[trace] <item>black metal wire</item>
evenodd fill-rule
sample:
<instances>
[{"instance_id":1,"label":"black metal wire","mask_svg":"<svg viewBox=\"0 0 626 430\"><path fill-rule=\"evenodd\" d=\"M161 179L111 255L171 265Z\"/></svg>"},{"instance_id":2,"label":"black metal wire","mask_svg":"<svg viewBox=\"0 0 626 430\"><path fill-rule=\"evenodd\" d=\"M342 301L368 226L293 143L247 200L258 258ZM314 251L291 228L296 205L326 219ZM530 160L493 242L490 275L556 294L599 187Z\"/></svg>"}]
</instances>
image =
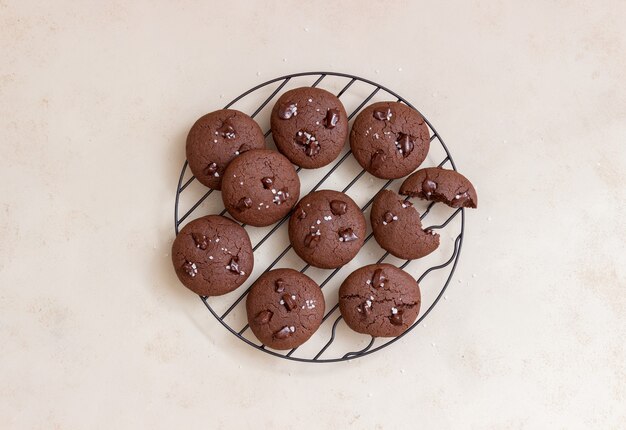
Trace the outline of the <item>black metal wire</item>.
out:
<instances>
[{"instance_id":1,"label":"black metal wire","mask_svg":"<svg viewBox=\"0 0 626 430\"><path fill-rule=\"evenodd\" d=\"M270 350L245 338L242 334L249 328L248 324L237 331L224 320L237 306L249 292L250 286L219 316L210 305L207 297L200 297L207 308L216 319L233 334L246 343L269 354L294 361L311 362L334 362L354 359L373 353L395 342L407 334L427 316L438 302L448 286L457 265L463 240L465 219L464 209L459 208L442 224L428 227L430 229L444 229L460 212L461 216L460 232L455 239L453 253L445 263L428 268L418 279L419 284L430 272L452 266L443 286L433 302L409 329L396 338L387 339L381 344L372 349L377 339L373 337L365 347L359 350L348 352L339 357L320 359L336 338L336 327L343 318L340 314L333 323L330 337L321 349L311 358L292 357L292 355L298 348L283 353ZM279 77L258 85L241 94L224 107L229 108L237 102L257 90L271 84L282 81L274 91L260 105L250 116L254 117L294 78L309 76L318 76L315 82L309 86L315 87L327 76L345 77L351 80L336 94L340 98L357 80L375 87L370 93L348 117L348 120L352 119L374 96L382 90L413 109L416 108L399 95L385 87L372 81L349 74L334 72L303 72ZM195 179L194 175L183 184L183 180L188 164L185 160L178 182L175 201L175 231L177 235L180 226L209 196L214 190L208 191L179 219L179 207L180 195ZM431 142L436 138L446 153L446 157L440 162L439 167L448 162L455 171L456 166L443 140L429 121L424 117L425 121L432 131ZM313 188L310 192L317 190L352 153L349 149L332 167ZM256 251L290 217L288 215L282 219L252 248ZM288 253L292 246L288 245L264 271L263 274L270 270ZM342 191L346 193L366 172L362 169L347 185ZM333 270L320 285L321 289L340 271L342 266ZM322 324L340 307L336 303L323 317ZM435 203L431 202L421 216L422 220L428 215ZM373 203L373 196L360 210L365 211ZM379 190L386 189L394 180L389 180ZM390 254L386 251L377 262L381 262ZM302 274L309 269L310 265L306 264L301 270ZM399 267L403 269L413 260L408 260ZM369 241L374 234L370 233L364 241ZM264 133L266 139L271 133L271 129ZM220 215L227 213L225 208Z\"/></svg>"}]
</instances>

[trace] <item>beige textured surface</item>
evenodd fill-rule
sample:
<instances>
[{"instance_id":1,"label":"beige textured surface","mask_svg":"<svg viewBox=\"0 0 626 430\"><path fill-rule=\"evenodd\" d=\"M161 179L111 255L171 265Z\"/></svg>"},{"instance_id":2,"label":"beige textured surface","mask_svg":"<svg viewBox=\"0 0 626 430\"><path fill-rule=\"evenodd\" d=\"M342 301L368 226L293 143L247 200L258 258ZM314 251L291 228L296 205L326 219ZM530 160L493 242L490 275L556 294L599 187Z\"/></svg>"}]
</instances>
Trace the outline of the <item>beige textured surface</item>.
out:
<instances>
[{"instance_id":1,"label":"beige textured surface","mask_svg":"<svg viewBox=\"0 0 626 430\"><path fill-rule=\"evenodd\" d=\"M626 216L626 90L626 6L621 1L487 2L376 2L365 8L360 1L306 2L267 1L255 8L241 1L156 5L152 2L68 2L0 1L0 420L2 428L400 428L416 421L426 428L622 428L626 419ZM468 231L458 271L445 299L414 333L372 357L337 365L312 366L286 362L254 351L220 328L195 296L177 284L167 255L171 246L173 189L184 154L184 137L194 119L255 84L278 74L311 69L332 69L355 73L390 85L418 105L444 135L461 170L477 184L481 209L468 214Z\"/></svg>"}]
</instances>

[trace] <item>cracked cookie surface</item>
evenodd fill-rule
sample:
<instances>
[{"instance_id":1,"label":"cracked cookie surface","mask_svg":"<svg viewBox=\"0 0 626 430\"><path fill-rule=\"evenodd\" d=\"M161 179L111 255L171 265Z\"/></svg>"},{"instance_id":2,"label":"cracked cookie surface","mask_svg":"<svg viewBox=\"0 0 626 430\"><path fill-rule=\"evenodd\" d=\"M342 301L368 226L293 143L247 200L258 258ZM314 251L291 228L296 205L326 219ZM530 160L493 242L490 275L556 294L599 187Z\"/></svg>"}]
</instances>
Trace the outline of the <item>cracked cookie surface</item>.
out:
<instances>
[{"instance_id":1,"label":"cracked cookie surface","mask_svg":"<svg viewBox=\"0 0 626 430\"><path fill-rule=\"evenodd\" d=\"M267 226L276 222L288 214L299 199L300 191L300 183L299 178L291 162L281 154L275 151L254 149L247 152L238 157L230 163L224 174L222 189L222 197L225 207L231 216L240 222L255 226Z\"/></svg>"},{"instance_id":2,"label":"cracked cookie surface","mask_svg":"<svg viewBox=\"0 0 626 430\"><path fill-rule=\"evenodd\" d=\"M291 162L301 167L310 169L325 166L337 158L345 144L348 134L348 120L344 106L336 96L329 92L320 88L302 87L285 92L277 101L273 108L271 115L271 128L274 141L279 151L285 155Z\"/></svg>"},{"instance_id":3,"label":"cracked cookie surface","mask_svg":"<svg viewBox=\"0 0 626 430\"><path fill-rule=\"evenodd\" d=\"M199 182L212 189L221 189L222 177L228 164L239 155L249 150L265 148L265 139L262 131L257 123L247 115L237 110L223 109L206 114L197 120L189 131L186 142L186 157L192 172Z\"/></svg>"},{"instance_id":4,"label":"cracked cookie surface","mask_svg":"<svg viewBox=\"0 0 626 430\"><path fill-rule=\"evenodd\" d=\"M350 274L342 284L339 290L339 305L341 313L348 326L358 333L368 334L375 337L394 337L398 336L408 329L416 320L420 310L421 298L419 286L413 277L406 272L390 264L373 264L358 269Z\"/></svg>"},{"instance_id":5,"label":"cracked cookie surface","mask_svg":"<svg viewBox=\"0 0 626 430\"><path fill-rule=\"evenodd\" d=\"M253 254L250 240L246 230L230 219L216 215L210 215L188 222L175 238L172 248L172 261L179 280L189 289L202 296L216 296L228 293L241 285L249 276L253 269Z\"/></svg>"},{"instance_id":6,"label":"cracked cookie surface","mask_svg":"<svg viewBox=\"0 0 626 430\"><path fill-rule=\"evenodd\" d=\"M423 230L419 212L413 206L409 201L405 201L395 192L388 190L383 190L377 194L373 201L370 219L375 239L382 248L399 258L411 260L423 257L431 253L439 246L440 240L439 234Z\"/></svg>"},{"instance_id":7,"label":"cracked cookie surface","mask_svg":"<svg viewBox=\"0 0 626 430\"><path fill-rule=\"evenodd\" d=\"M366 221L358 205L347 194L331 190L320 190L307 195L299 202L289 221L289 238L295 252L306 262L316 267L328 269L342 266L354 258L363 245L366 231Z\"/></svg>"},{"instance_id":8,"label":"cracked cookie surface","mask_svg":"<svg viewBox=\"0 0 626 430\"><path fill-rule=\"evenodd\" d=\"M263 274L252 286L246 300L247 317L250 327L257 338L264 344L272 348L282 350L294 348L307 341L320 326L325 310L325 304L324 297L319 286L309 277L292 269L276 269Z\"/></svg>"},{"instance_id":9,"label":"cracked cookie surface","mask_svg":"<svg viewBox=\"0 0 626 430\"><path fill-rule=\"evenodd\" d=\"M353 155L362 167L377 178L390 179L400 178L407 175L417 168L425 159L430 147L430 137L429 130L422 116L415 110L404 104L397 102L379 102L366 107L356 118L350 134L350 143Z\"/></svg>"},{"instance_id":10,"label":"cracked cookie surface","mask_svg":"<svg viewBox=\"0 0 626 430\"><path fill-rule=\"evenodd\" d=\"M439 167L431 167L418 170L409 176L402 184L400 190L400 194L436 202L441 202L451 207L456 208L464 207L471 208L477 208L477 194L475 189L471 182L462 174L453 170L446 169Z\"/></svg>"}]
</instances>

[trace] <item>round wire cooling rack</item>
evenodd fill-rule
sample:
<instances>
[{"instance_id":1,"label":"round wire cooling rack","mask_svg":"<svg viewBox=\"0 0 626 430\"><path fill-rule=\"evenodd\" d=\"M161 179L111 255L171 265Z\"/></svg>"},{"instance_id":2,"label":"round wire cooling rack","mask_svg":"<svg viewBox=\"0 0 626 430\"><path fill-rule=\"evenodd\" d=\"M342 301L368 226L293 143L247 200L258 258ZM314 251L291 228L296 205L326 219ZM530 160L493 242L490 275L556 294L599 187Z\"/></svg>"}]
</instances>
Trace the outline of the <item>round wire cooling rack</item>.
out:
<instances>
[{"instance_id":1,"label":"round wire cooling rack","mask_svg":"<svg viewBox=\"0 0 626 430\"><path fill-rule=\"evenodd\" d=\"M453 210L440 203L431 202L420 209L422 221L428 216L439 216L439 222L427 228L440 232L441 244L436 254L425 259L400 261L385 251L380 257L359 265L378 263L388 259L397 261L387 261L409 272L417 279L422 291L422 306L418 318L413 325L400 336L393 338L377 338L355 333L343 326L335 288L334 294L327 292L334 278L336 286L351 272L346 271L340 279L335 277L343 268L322 271L307 264L299 271L303 273L310 269L318 272L321 277L318 283L325 293L326 311L320 328L305 344L288 351L278 351L267 348L252 335L245 317L245 298L253 282L262 274L285 262L292 247L285 239L279 245L273 244L273 249L261 249L264 244L277 241L272 239L281 235L281 228L289 218L290 214L266 230L260 229L255 233L261 233L253 247L256 273L258 257L273 252L277 257L256 276L254 272L243 286L225 296L200 298L212 315L229 331L250 346L277 357L302 362L335 362L349 360L368 355L390 345L406 335L422 322L441 299L451 280L459 258L464 234L465 213L463 208ZM348 117L349 122L364 107L373 100L395 100L415 109L413 105L393 91L373 81L349 74L333 72L303 72L275 78L251 88L228 103L224 108L236 108L247 113L253 118L272 107L267 105L286 87L317 86L323 85L330 91L338 89L335 93L346 105L346 98L350 97L354 107ZM177 185L175 203L175 231L177 235L181 226L209 197L214 192L200 187L200 193L192 197L190 207L181 215L181 196L197 181L188 171L188 164L185 160ZM452 169L457 170L451 155L443 140L429 121L424 117L431 134L431 147L429 158L432 164L438 166L449 164ZM333 177L339 174L351 154L349 148L334 164L320 170L323 174L308 191L303 189L302 196L334 181ZM360 207L364 213L372 203L377 192L401 183L400 179L386 181L375 191L369 193L367 202ZM366 173L359 165L356 172L341 191L346 192L352 189ZM433 161L431 155L438 142L443 159ZM405 269L412 261L427 264L414 270ZM437 274L433 284L426 289L421 282ZM268 124L259 123L268 129L265 133L266 140L272 134ZM228 215L219 198L220 215ZM374 236L370 228L363 248ZM377 246L378 253L384 250ZM296 168L300 175L302 169ZM198 213L202 216L208 213Z\"/></svg>"}]
</instances>

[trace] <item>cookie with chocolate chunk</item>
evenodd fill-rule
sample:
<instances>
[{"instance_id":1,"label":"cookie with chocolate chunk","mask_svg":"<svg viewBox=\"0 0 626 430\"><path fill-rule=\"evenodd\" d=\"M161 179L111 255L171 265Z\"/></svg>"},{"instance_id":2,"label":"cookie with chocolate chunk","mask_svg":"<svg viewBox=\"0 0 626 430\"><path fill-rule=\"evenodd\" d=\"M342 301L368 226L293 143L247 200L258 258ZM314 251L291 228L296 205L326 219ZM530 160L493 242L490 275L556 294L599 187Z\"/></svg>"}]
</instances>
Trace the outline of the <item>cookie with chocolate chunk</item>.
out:
<instances>
[{"instance_id":1,"label":"cookie with chocolate chunk","mask_svg":"<svg viewBox=\"0 0 626 430\"><path fill-rule=\"evenodd\" d=\"M350 261L358 252L363 245L366 231L366 221L358 205L347 195L338 191L326 190L320 190L309 194L300 201L290 218L289 227L289 238L295 252L306 262L316 267L329 269L339 267Z\"/></svg>"},{"instance_id":2,"label":"cookie with chocolate chunk","mask_svg":"<svg viewBox=\"0 0 626 430\"><path fill-rule=\"evenodd\" d=\"M400 178L409 174L421 164L426 157L430 147L430 139L429 130L422 116L415 110L404 104L397 102L379 102L366 107L356 118L350 134L350 143L353 155L362 167L377 178L390 179Z\"/></svg>"},{"instance_id":3,"label":"cookie with chocolate chunk","mask_svg":"<svg viewBox=\"0 0 626 430\"><path fill-rule=\"evenodd\" d=\"M337 158L345 144L348 133L348 118L344 107L340 100L333 94L320 88L303 87L288 91L281 96L274 106L271 115L271 125L272 135L277 148L282 153L293 163L304 168L317 168L327 165Z\"/></svg>"},{"instance_id":4,"label":"cookie with chocolate chunk","mask_svg":"<svg viewBox=\"0 0 626 430\"><path fill-rule=\"evenodd\" d=\"M400 190L400 194L412 197L417 197L430 201L441 202L453 208L477 208L477 194L475 189L471 182L463 175L455 171L437 167L432 167L418 170L409 176L402 184Z\"/></svg>"},{"instance_id":5,"label":"cookie with chocolate chunk","mask_svg":"<svg viewBox=\"0 0 626 430\"><path fill-rule=\"evenodd\" d=\"M225 171L222 186L222 196L225 207L234 219L253 226L266 226L274 223L287 215L299 199L300 189L300 183L299 178L293 166L288 159L276 151L255 149L246 152L232 161Z\"/></svg>"},{"instance_id":6,"label":"cookie with chocolate chunk","mask_svg":"<svg viewBox=\"0 0 626 430\"><path fill-rule=\"evenodd\" d=\"M186 142L186 156L190 169L198 181L212 189L221 189L221 183L225 168L234 158L248 150L265 148L265 138L258 124L247 115L237 110L223 109L204 115L195 122L188 134Z\"/></svg>"},{"instance_id":7,"label":"cookie with chocolate chunk","mask_svg":"<svg viewBox=\"0 0 626 430\"><path fill-rule=\"evenodd\" d=\"M249 276L253 269L253 252L249 237L245 229L230 219L216 215L209 215L190 222L179 232L172 246L172 260L176 274L183 285L198 294L204 296L216 296L225 294L239 287Z\"/></svg>"},{"instance_id":8,"label":"cookie with chocolate chunk","mask_svg":"<svg viewBox=\"0 0 626 430\"><path fill-rule=\"evenodd\" d=\"M278 269L263 273L252 286L246 301L247 316L250 327L257 338L265 345L271 348L282 350L295 348L308 340L319 327L322 321L325 309L324 297L319 286L309 277L292 269Z\"/></svg>"},{"instance_id":9,"label":"cookie with chocolate chunk","mask_svg":"<svg viewBox=\"0 0 626 430\"><path fill-rule=\"evenodd\" d=\"M342 316L349 327L357 332L370 335L374 337L396 337L406 331L416 320L420 310L421 298L419 286L413 277L404 271L389 264L373 264L358 269L350 274L342 284L339 290L339 305Z\"/></svg>"},{"instance_id":10,"label":"cookie with chocolate chunk","mask_svg":"<svg viewBox=\"0 0 626 430\"><path fill-rule=\"evenodd\" d=\"M370 216L374 237L381 247L397 257L410 260L420 258L433 252L439 245L440 237L434 232L429 230L423 231L419 213L409 201L404 201L399 195L389 190L382 190L374 199Z\"/></svg>"}]
</instances>

